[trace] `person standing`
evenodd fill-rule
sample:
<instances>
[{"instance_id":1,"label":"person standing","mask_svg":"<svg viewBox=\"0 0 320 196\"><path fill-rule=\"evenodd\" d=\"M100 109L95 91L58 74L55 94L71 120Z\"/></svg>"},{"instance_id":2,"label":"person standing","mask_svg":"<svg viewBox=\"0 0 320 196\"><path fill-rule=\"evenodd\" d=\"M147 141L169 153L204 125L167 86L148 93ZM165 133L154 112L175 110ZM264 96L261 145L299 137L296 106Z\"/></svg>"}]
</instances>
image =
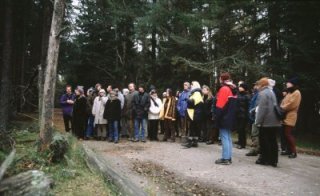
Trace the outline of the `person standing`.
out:
<instances>
[{"instance_id":1,"label":"person standing","mask_svg":"<svg viewBox=\"0 0 320 196\"><path fill-rule=\"evenodd\" d=\"M93 94L94 90L93 88L89 88L87 91L87 111L88 119L86 131L86 135L85 139L89 139L89 138L93 137L94 131L94 116L92 114L92 110L94 99L94 98Z\"/></svg>"},{"instance_id":2,"label":"person standing","mask_svg":"<svg viewBox=\"0 0 320 196\"><path fill-rule=\"evenodd\" d=\"M268 87L269 85L268 78L261 78L258 83L260 88L259 91L259 98L256 111L256 119L255 123L259 129L260 156L257 160L256 164L266 165L270 165L277 168L278 158L278 154L277 133L281 125L280 121L277 116L275 110L275 104L277 104L277 99L273 91Z\"/></svg>"},{"instance_id":3,"label":"person standing","mask_svg":"<svg viewBox=\"0 0 320 196\"><path fill-rule=\"evenodd\" d=\"M109 92L109 98L106 103L104 113L104 119L107 119L109 128L109 142L114 142L115 144L118 143L119 139L119 125L121 117L121 102L119 99L115 90L113 90Z\"/></svg>"},{"instance_id":4,"label":"person standing","mask_svg":"<svg viewBox=\"0 0 320 196\"><path fill-rule=\"evenodd\" d=\"M188 99L187 104L187 110L188 116L190 119L190 131L188 139L186 144L182 144L187 148L196 147L198 146L198 142L201 132L202 109L203 101L201 87L198 81L193 81L191 85L191 89L190 96Z\"/></svg>"},{"instance_id":5,"label":"person standing","mask_svg":"<svg viewBox=\"0 0 320 196\"><path fill-rule=\"evenodd\" d=\"M295 126L296 122L297 122L298 112L301 100L301 94L297 87L298 83L298 78L294 78L287 81L286 85L287 89L287 94L282 101L280 107L286 112L286 116L284 120L283 121L283 127L285 135L286 143L288 147L286 148L290 151L282 154L283 155L289 155L289 158L296 158L297 154L294 135L293 137L292 132L292 131Z\"/></svg>"},{"instance_id":6,"label":"person standing","mask_svg":"<svg viewBox=\"0 0 320 196\"><path fill-rule=\"evenodd\" d=\"M65 127L65 131L68 132L72 129L72 117L73 105L75 100L75 96L72 92L72 88L70 85L66 85L66 93L61 96L60 100L60 104L62 108L63 114L63 118Z\"/></svg>"},{"instance_id":7,"label":"person standing","mask_svg":"<svg viewBox=\"0 0 320 196\"><path fill-rule=\"evenodd\" d=\"M176 111L176 99L174 95L173 96L173 92L171 89L167 89L166 92L167 95L166 100L164 103L164 107L163 110L165 131L163 141L167 141L169 139L170 142L175 142L175 131Z\"/></svg>"},{"instance_id":8,"label":"person standing","mask_svg":"<svg viewBox=\"0 0 320 196\"><path fill-rule=\"evenodd\" d=\"M105 105L108 99L106 96L106 93L104 89L101 89L99 92L99 96L95 98L92 110L92 113L94 117L94 125L96 126L97 134L97 140L105 140L107 135L106 133L106 129L107 121L103 116L105 108Z\"/></svg>"},{"instance_id":9,"label":"person standing","mask_svg":"<svg viewBox=\"0 0 320 196\"><path fill-rule=\"evenodd\" d=\"M128 89L129 91L127 95L125 95L125 103L123 111L123 116L124 120L126 120L127 129L129 137L128 141L133 141L134 139L134 125L133 108L133 96L139 93L135 90L135 85L134 83L130 83L128 86Z\"/></svg>"},{"instance_id":10,"label":"person standing","mask_svg":"<svg viewBox=\"0 0 320 196\"><path fill-rule=\"evenodd\" d=\"M258 82L256 82L253 89L253 94L249 104L249 121L251 125L251 133L252 149L245 155L248 156L256 156L260 153L259 134L259 129L254 122L255 122L256 112L255 112L256 110L259 92L258 89L259 89Z\"/></svg>"},{"instance_id":11,"label":"person standing","mask_svg":"<svg viewBox=\"0 0 320 196\"><path fill-rule=\"evenodd\" d=\"M164 104L166 101L167 96L167 92L163 92L162 95L162 103L163 103L161 108L160 111L159 118L160 116L160 133L163 134L165 133L164 118Z\"/></svg>"},{"instance_id":12,"label":"person standing","mask_svg":"<svg viewBox=\"0 0 320 196\"><path fill-rule=\"evenodd\" d=\"M233 129L236 122L237 105L236 86L232 83L230 75L228 72L220 74L220 82L221 86L217 94L216 112L216 116L217 128L219 128L220 136L222 143L222 157L214 162L217 164L226 165L230 165L232 162L232 143L231 130Z\"/></svg>"},{"instance_id":13,"label":"person standing","mask_svg":"<svg viewBox=\"0 0 320 196\"><path fill-rule=\"evenodd\" d=\"M248 123L248 118L250 97L248 93L248 87L244 82L240 84L238 88L238 93L237 97L238 103L237 122L238 140L238 144L237 148L240 149L242 149L246 147L246 139L247 141L246 133L247 135L246 130Z\"/></svg>"},{"instance_id":14,"label":"person standing","mask_svg":"<svg viewBox=\"0 0 320 196\"><path fill-rule=\"evenodd\" d=\"M78 87L75 91L76 97L73 108L72 120L73 122L73 134L79 139L84 139L86 126L87 122L87 102L83 89Z\"/></svg>"},{"instance_id":15,"label":"person standing","mask_svg":"<svg viewBox=\"0 0 320 196\"><path fill-rule=\"evenodd\" d=\"M162 103L161 99L159 99L155 90L151 90L150 95L150 106L148 114L148 118L150 126L149 133L149 137L151 141L158 141L158 135L159 119L160 111L162 107Z\"/></svg>"},{"instance_id":16,"label":"person standing","mask_svg":"<svg viewBox=\"0 0 320 196\"><path fill-rule=\"evenodd\" d=\"M188 134L190 123L187 116L187 102L190 95L190 83L188 82L184 82L183 86L183 90L180 94L179 99L178 97L177 110L179 115L179 119L180 125L181 130L180 130L182 141L186 141L187 136Z\"/></svg>"},{"instance_id":17,"label":"person standing","mask_svg":"<svg viewBox=\"0 0 320 196\"><path fill-rule=\"evenodd\" d=\"M99 96L99 93L102 88L101 84L99 83L98 82L95 86L95 88L93 92L93 97L95 98Z\"/></svg>"},{"instance_id":18,"label":"person standing","mask_svg":"<svg viewBox=\"0 0 320 196\"><path fill-rule=\"evenodd\" d=\"M201 138L203 142L209 143L209 139L212 143L213 141L213 122L212 117L213 117L212 113L212 109L213 99L214 98L210 89L207 85L203 85L202 88L203 100L204 102L203 107L202 132Z\"/></svg>"},{"instance_id":19,"label":"person standing","mask_svg":"<svg viewBox=\"0 0 320 196\"><path fill-rule=\"evenodd\" d=\"M148 93L146 93L144 87L140 84L138 91L138 93L133 96L133 104L132 108L134 120L135 137L134 142L138 142L140 138L141 143L142 142L146 142L145 138L146 124L147 126L146 120L147 122L148 113L150 105L150 99Z\"/></svg>"}]
</instances>

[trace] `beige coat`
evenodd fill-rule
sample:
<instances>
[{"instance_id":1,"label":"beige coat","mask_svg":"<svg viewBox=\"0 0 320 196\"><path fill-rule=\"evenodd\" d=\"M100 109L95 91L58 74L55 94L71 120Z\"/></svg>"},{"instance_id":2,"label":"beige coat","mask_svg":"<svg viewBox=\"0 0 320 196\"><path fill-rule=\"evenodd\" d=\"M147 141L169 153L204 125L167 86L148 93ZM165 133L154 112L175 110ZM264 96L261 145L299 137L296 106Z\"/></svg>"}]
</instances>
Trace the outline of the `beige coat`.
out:
<instances>
[{"instance_id":1,"label":"beige coat","mask_svg":"<svg viewBox=\"0 0 320 196\"><path fill-rule=\"evenodd\" d=\"M284 125L293 126L295 126L297 119L298 112L301 100L301 94L299 90L296 90L292 93L287 94L281 103L281 108L286 111L286 116L283 122Z\"/></svg>"}]
</instances>

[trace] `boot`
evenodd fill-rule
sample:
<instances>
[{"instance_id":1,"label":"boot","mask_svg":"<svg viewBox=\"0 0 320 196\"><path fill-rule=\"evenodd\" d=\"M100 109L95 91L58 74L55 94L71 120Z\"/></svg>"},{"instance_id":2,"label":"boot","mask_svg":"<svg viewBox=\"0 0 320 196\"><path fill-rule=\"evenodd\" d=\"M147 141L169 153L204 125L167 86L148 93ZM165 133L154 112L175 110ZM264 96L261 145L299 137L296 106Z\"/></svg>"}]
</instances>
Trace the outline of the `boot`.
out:
<instances>
[{"instance_id":1,"label":"boot","mask_svg":"<svg viewBox=\"0 0 320 196\"><path fill-rule=\"evenodd\" d=\"M192 142L192 147L198 147L198 139L193 139Z\"/></svg>"},{"instance_id":2,"label":"boot","mask_svg":"<svg viewBox=\"0 0 320 196\"><path fill-rule=\"evenodd\" d=\"M296 158L297 156L297 154L295 153L291 153L288 157L292 159L292 158Z\"/></svg>"},{"instance_id":3,"label":"boot","mask_svg":"<svg viewBox=\"0 0 320 196\"><path fill-rule=\"evenodd\" d=\"M187 142L184 144L181 145L184 146L186 148L191 148L193 144L193 139L192 138L188 138Z\"/></svg>"}]
</instances>

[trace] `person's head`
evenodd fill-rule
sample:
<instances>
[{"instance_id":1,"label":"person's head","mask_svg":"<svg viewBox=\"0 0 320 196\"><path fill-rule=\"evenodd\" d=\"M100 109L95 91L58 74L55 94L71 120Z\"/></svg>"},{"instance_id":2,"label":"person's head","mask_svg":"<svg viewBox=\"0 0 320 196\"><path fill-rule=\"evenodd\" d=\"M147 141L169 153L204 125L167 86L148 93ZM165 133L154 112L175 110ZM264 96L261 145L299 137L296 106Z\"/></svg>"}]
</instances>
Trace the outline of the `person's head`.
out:
<instances>
[{"instance_id":1,"label":"person's head","mask_svg":"<svg viewBox=\"0 0 320 196\"><path fill-rule=\"evenodd\" d=\"M107 88L107 92L110 93L113 89L112 85L108 85Z\"/></svg>"},{"instance_id":2,"label":"person's head","mask_svg":"<svg viewBox=\"0 0 320 196\"><path fill-rule=\"evenodd\" d=\"M87 96L92 96L93 92L93 88L92 87L88 89L87 92Z\"/></svg>"},{"instance_id":3,"label":"person's head","mask_svg":"<svg viewBox=\"0 0 320 196\"><path fill-rule=\"evenodd\" d=\"M156 90L151 90L150 92L150 96L155 97L157 97L157 93Z\"/></svg>"},{"instance_id":4,"label":"person's head","mask_svg":"<svg viewBox=\"0 0 320 196\"><path fill-rule=\"evenodd\" d=\"M220 83L224 83L226 81L230 80L231 78L230 74L228 72L224 72L220 74L220 79L219 77Z\"/></svg>"},{"instance_id":5,"label":"person's head","mask_svg":"<svg viewBox=\"0 0 320 196\"><path fill-rule=\"evenodd\" d=\"M139 93L144 93L145 91L144 86L143 85L139 85L138 89Z\"/></svg>"},{"instance_id":6,"label":"person's head","mask_svg":"<svg viewBox=\"0 0 320 196\"><path fill-rule=\"evenodd\" d=\"M168 88L167 87L166 92L167 97L169 97L173 96L173 92L172 89Z\"/></svg>"},{"instance_id":7,"label":"person's head","mask_svg":"<svg viewBox=\"0 0 320 196\"><path fill-rule=\"evenodd\" d=\"M239 92L247 92L248 91L248 87L247 84L243 83L241 83L238 88Z\"/></svg>"},{"instance_id":8,"label":"person's head","mask_svg":"<svg viewBox=\"0 0 320 196\"><path fill-rule=\"evenodd\" d=\"M271 89L273 89L276 84L276 81L272 79L269 78L268 81L269 85L267 86Z\"/></svg>"},{"instance_id":9,"label":"person's head","mask_svg":"<svg viewBox=\"0 0 320 196\"><path fill-rule=\"evenodd\" d=\"M83 88L78 87L75 89L75 93L77 96L84 95L84 92Z\"/></svg>"},{"instance_id":10,"label":"person's head","mask_svg":"<svg viewBox=\"0 0 320 196\"><path fill-rule=\"evenodd\" d=\"M122 90L123 95L125 96L129 94L129 89L125 88Z\"/></svg>"},{"instance_id":11,"label":"person's head","mask_svg":"<svg viewBox=\"0 0 320 196\"><path fill-rule=\"evenodd\" d=\"M211 96L212 95L211 90L209 87L210 86L204 85L202 87L202 91L203 95L206 95Z\"/></svg>"},{"instance_id":12,"label":"person's head","mask_svg":"<svg viewBox=\"0 0 320 196\"><path fill-rule=\"evenodd\" d=\"M114 91L118 94L120 90L118 89L120 88L114 87L113 90Z\"/></svg>"},{"instance_id":13,"label":"person's head","mask_svg":"<svg viewBox=\"0 0 320 196\"><path fill-rule=\"evenodd\" d=\"M190 83L188 82L184 82L183 86L184 90L189 90L190 88Z\"/></svg>"},{"instance_id":14,"label":"person's head","mask_svg":"<svg viewBox=\"0 0 320 196\"><path fill-rule=\"evenodd\" d=\"M163 92L162 97L165 98L167 97L167 92Z\"/></svg>"},{"instance_id":15,"label":"person's head","mask_svg":"<svg viewBox=\"0 0 320 196\"><path fill-rule=\"evenodd\" d=\"M191 86L192 91L193 90L196 89L200 89L201 87L198 81L192 81Z\"/></svg>"},{"instance_id":16,"label":"person's head","mask_svg":"<svg viewBox=\"0 0 320 196\"><path fill-rule=\"evenodd\" d=\"M285 88L282 92L282 96L284 97L288 94L288 90L286 89Z\"/></svg>"},{"instance_id":17,"label":"person's head","mask_svg":"<svg viewBox=\"0 0 320 196\"><path fill-rule=\"evenodd\" d=\"M268 79L270 78L264 77L260 79L257 83L259 89L262 89L269 86L269 82Z\"/></svg>"},{"instance_id":18,"label":"person's head","mask_svg":"<svg viewBox=\"0 0 320 196\"><path fill-rule=\"evenodd\" d=\"M66 85L66 92L67 94L71 94L72 93L72 89L71 85Z\"/></svg>"},{"instance_id":19,"label":"person's head","mask_svg":"<svg viewBox=\"0 0 320 196\"><path fill-rule=\"evenodd\" d=\"M102 97L104 97L106 95L106 91L103 89L102 88L99 92L99 96Z\"/></svg>"},{"instance_id":20,"label":"person's head","mask_svg":"<svg viewBox=\"0 0 320 196\"><path fill-rule=\"evenodd\" d=\"M95 89L98 91L102 90L101 89L101 85L102 84L98 83L95 85Z\"/></svg>"},{"instance_id":21,"label":"person's head","mask_svg":"<svg viewBox=\"0 0 320 196\"><path fill-rule=\"evenodd\" d=\"M238 82L238 87L245 82L241 80Z\"/></svg>"},{"instance_id":22,"label":"person's head","mask_svg":"<svg viewBox=\"0 0 320 196\"><path fill-rule=\"evenodd\" d=\"M131 92L135 91L135 84L134 83L130 83L128 86L129 91Z\"/></svg>"},{"instance_id":23,"label":"person's head","mask_svg":"<svg viewBox=\"0 0 320 196\"><path fill-rule=\"evenodd\" d=\"M294 77L296 78L289 79L286 83L286 85L287 89L295 87L298 85L298 78Z\"/></svg>"},{"instance_id":24,"label":"person's head","mask_svg":"<svg viewBox=\"0 0 320 196\"><path fill-rule=\"evenodd\" d=\"M109 93L111 99L113 100L113 99L117 98L117 92L115 90L111 90Z\"/></svg>"}]
</instances>

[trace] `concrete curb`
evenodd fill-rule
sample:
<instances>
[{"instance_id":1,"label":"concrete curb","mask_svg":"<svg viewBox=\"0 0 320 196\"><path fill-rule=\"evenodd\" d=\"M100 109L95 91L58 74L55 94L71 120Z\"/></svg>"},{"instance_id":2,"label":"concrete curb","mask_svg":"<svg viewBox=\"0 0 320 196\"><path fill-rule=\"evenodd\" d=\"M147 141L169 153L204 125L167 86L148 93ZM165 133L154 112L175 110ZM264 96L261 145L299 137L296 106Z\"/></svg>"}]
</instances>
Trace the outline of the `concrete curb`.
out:
<instances>
[{"instance_id":1,"label":"concrete curb","mask_svg":"<svg viewBox=\"0 0 320 196\"><path fill-rule=\"evenodd\" d=\"M83 148L86 156L85 158L86 162L90 169L92 169L102 174L104 178L108 181L111 181L112 184L115 185L117 195L134 196L147 196L148 194L129 180L128 179L127 177L120 174L116 172L116 170L110 167L106 160L96 153L92 151L89 147L84 144L83 143Z\"/></svg>"}]
</instances>

